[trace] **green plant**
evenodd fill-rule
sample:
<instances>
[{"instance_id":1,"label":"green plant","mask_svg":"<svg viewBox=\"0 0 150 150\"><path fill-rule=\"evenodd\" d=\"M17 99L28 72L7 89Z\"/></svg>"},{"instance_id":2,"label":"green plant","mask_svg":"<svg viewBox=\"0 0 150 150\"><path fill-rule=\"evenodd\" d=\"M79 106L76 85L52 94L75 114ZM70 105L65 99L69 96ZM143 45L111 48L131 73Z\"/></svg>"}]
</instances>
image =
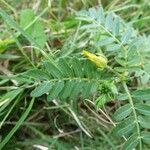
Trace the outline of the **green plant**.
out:
<instances>
[{"instance_id":1,"label":"green plant","mask_svg":"<svg viewBox=\"0 0 150 150\"><path fill-rule=\"evenodd\" d=\"M115 86L122 86L122 88L118 89L119 93L126 94L126 100L128 100L128 103L126 103L115 112L114 117L117 121L122 121L114 128L113 133L118 136L125 136L127 139L122 149L132 149L139 145L139 148L142 149L142 143L148 138L150 133L144 129L150 127L142 124L146 124L148 120L145 118L150 112L150 107L145 100L149 100L149 98L145 99L144 100L144 96L148 97L150 89L143 86L149 82L149 73L145 71L145 66L149 65L148 58L146 57L147 51L141 50L141 47L137 43L141 37L137 37L135 31L130 27L123 22L119 17L112 13L108 13L106 19L102 8L94 9L96 8L92 8L88 11L82 12L77 15L77 19L84 21L84 23L81 27L81 29L88 33L91 38L90 41L92 44L92 48L100 50L107 55L109 54L108 58L111 64L111 59L115 57L113 64L113 69L107 68L103 71L99 71L89 62L85 59L83 65L80 59L74 58L59 58L55 64L48 62L44 62L45 72L42 72L41 77L47 77L45 81L39 83L35 90L31 91L31 96L36 97L40 96L46 93L48 94L47 99L48 101L57 98L61 100L68 98L71 99L75 98L80 95L82 98L86 98L92 93L97 91L96 88L99 85L104 84L103 82L110 80L118 80ZM40 80L36 75L41 73L34 70L27 73L28 76ZM128 87L134 80L138 81L137 87L132 91L129 90L130 86ZM103 79L102 74L109 71L114 73L107 78L108 79ZM142 98L137 100L136 95L140 94ZM136 74L140 72L144 72L137 77ZM148 79L143 84L144 78ZM105 92L108 94L109 90ZM110 83L109 86L113 86ZM95 39L96 35L98 37ZM142 91L138 89L142 89L143 93ZM102 98L99 100L102 101ZM51 78L47 76L51 76ZM90 71L93 70L94 72Z\"/></svg>"},{"instance_id":2,"label":"green plant","mask_svg":"<svg viewBox=\"0 0 150 150\"><path fill-rule=\"evenodd\" d=\"M149 114L150 108L149 103L146 101L149 100L148 96L150 91L149 87L145 87L149 82L149 78L150 76L149 71L145 70L145 67L150 65L147 56L150 52L143 49L141 49L141 44L146 44L139 41L142 38L137 36L135 31L130 26L126 24L117 16L114 13L110 12L105 16L102 8L94 9L96 8L92 8L88 11L84 11L78 14L77 18L83 21L84 23L81 28L88 32L92 39L92 47L96 47L99 50L103 51L106 55L109 54L108 60L111 60L113 57L113 69L108 68L115 74L112 78L119 77L119 84L123 84L124 92L122 88L118 89L119 93L122 92L126 93L126 97L125 100L128 100L128 103L121 107L115 112L114 117L117 121L121 121L113 130L114 134L121 136L126 136L127 140L124 145L122 149L133 149L138 145L140 150L143 148L142 143L148 138L150 134L147 130L149 122L146 126L147 121L146 119ZM136 89L129 91L130 86L135 80L137 80ZM140 97L136 96L140 94ZM145 126L141 125L145 123ZM139 75L140 71L142 74ZM95 40L95 36L97 37Z\"/></svg>"},{"instance_id":3,"label":"green plant","mask_svg":"<svg viewBox=\"0 0 150 150\"><path fill-rule=\"evenodd\" d=\"M52 54L43 47L47 44L43 26L38 17L35 16L32 10L22 10L20 21L20 26L4 11L0 9L0 14L8 27L13 42L0 42L2 51L7 49L8 44L15 43L33 67L29 66L16 76L6 77L1 76L3 80L0 84L16 81L17 85L10 87L12 88L8 93L1 96L0 106L0 112L2 116L0 128L3 126L5 121L15 106L20 101L23 94L27 93L27 96L33 97L28 108L10 132L2 141L0 148L4 147L16 131L21 125L29 113L32 108L34 99L46 98L46 104L56 100L61 106L66 106L66 103L70 105L69 113L72 113L80 128L89 136L90 135L84 128L72 110L76 111L77 100L80 99L82 100L91 98L95 104L97 110L106 106L108 103L113 101L119 107L115 112L112 118L117 122L111 133L107 136L122 136L124 141L123 150L132 150L133 148L142 149L149 147L150 135L149 129L150 123L149 115L150 117L150 90L149 86L150 72L149 54L150 46L150 37L140 36L132 26L133 25L127 23L113 12L104 12L102 7L98 8L91 8L87 11L83 11L77 12L74 21L78 26L74 36L71 35L62 48L61 51L57 51ZM39 59L33 60L25 53L21 46L23 44L29 41ZM113 149L116 149L114 145L103 131L99 131ZM47 137L31 126L30 129L41 136L44 141ZM16 97L17 99L11 107L10 105ZM12 32L11 28L16 30L17 34ZM55 142L52 138L47 138L52 140L52 146ZM3 111L9 106L10 110ZM22 43L21 38L25 39ZM84 49L88 50L89 52L82 50ZM57 145L56 147L59 147L59 141ZM47 7L43 12L47 11Z\"/></svg>"}]
</instances>

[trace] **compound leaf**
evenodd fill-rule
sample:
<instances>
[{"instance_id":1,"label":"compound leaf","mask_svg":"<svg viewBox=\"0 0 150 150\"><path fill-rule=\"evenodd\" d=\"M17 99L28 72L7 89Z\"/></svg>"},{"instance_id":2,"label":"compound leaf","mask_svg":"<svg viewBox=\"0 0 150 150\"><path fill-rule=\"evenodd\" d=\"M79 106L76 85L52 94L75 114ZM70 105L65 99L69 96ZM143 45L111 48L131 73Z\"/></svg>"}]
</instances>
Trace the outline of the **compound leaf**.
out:
<instances>
[{"instance_id":1,"label":"compound leaf","mask_svg":"<svg viewBox=\"0 0 150 150\"><path fill-rule=\"evenodd\" d=\"M129 138L124 144L122 149L125 150L133 150L138 144L139 143L138 136L137 134L134 134L129 137Z\"/></svg>"},{"instance_id":2,"label":"compound leaf","mask_svg":"<svg viewBox=\"0 0 150 150\"><path fill-rule=\"evenodd\" d=\"M50 101L54 99L59 97L59 94L62 90L64 86L64 81L58 81L60 82L53 83L52 89L49 91L49 96L48 94L47 100Z\"/></svg>"},{"instance_id":3,"label":"compound leaf","mask_svg":"<svg viewBox=\"0 0 150 150\"><path fill-rule=\"evenodd\" d=\"M135 125L134 118L132 117L130 117L124 120L115 127L114 127L113 131L112 131L114 135L120 136L125 135L129 133L134 129Z\"/></svg>"},{"instance_id":4,"label":"compound leaf","mask_svg":"<svg viewBox=\"0 0 150 150\"><path fill-rule=\"evenodd\" d=\"M135 109L141 114L148 116L150 116L150 106L145 104L140 103L136 103L138 104L135 104Z\"/></svg>"},{"instance_id":5,"label":"compound leaf","mask_svg":"<svg viewBox=\"0 0 150 150\"><path fill-rule=\"evenodd\" d=\"M141 126L141 127L145 128L150 129L150 120L149 116L140 116L138 117L139 123Z\"/></svg>"},{"instance_id":6,"label":"compound leaf","mask_svg":"<svg viewBox=\"0 0 150 150\"><path fill-rule=\"evenodd\" d=\"M121 40L122 44L126 44L127 42L130 38L132 34L132 29L130 27L124 34L121 38Z\"/></svg>"},{"instance_id":7,"label":"compound leaf","mask_svg":"<svg viewBox=\"0 0 150 150\"><path fill-rule=\"evenodd\" d=\"M137 90L133 92L132 93L132 97L138 100L150 100L150 88L146 89Z\"/></svg>"},{"instance_id":8,"label":"compound leaf","mask_svg":"<svg viewBox=\"0 0 150 150\"><path fill-rule=\"evenodd\" d=\"M41 96L46 93L49 92L52 87L52 83L50 82L44 82L40 84L31 92L31 96L33 97L37 97Z\"/></svg>"},{"instance_id":9,"label":"compound leaf","mask_svg":"<svg viewBox=\"0 0 150 150\"><path fill-rule=\"evenodd\" d=\"M127 104L123 106L118 109L114 114L114 119L117 121L119 121L125 118L130 115L130 114L132 111L132 109L131 104Z\"/></svg>"},{"instance_id":10,"label":"compound leaf","mask_svg":"<svg viewBox=\"0 0 150 150\"><path fill-rule=\"evenodd\" d=\"M143 131L141 135L142 137L143 142L150 145L150 132L144 131Z\"/></svg>"}]
</instances>

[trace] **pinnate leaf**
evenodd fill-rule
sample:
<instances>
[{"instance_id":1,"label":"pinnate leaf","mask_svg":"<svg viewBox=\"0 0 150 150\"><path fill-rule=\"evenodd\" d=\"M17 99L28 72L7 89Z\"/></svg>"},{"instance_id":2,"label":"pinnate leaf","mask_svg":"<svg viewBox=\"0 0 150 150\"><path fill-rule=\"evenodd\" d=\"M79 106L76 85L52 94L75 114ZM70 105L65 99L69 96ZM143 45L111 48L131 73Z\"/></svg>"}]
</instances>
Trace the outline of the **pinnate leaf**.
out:
<instances>
[{"instance_id":1,"label":"pinnate leaf","mask_svg":"<svg viewBox=\"0 0 150 150\"><path fill-rule=\"evenodd\" d=\"M144 131L143 131L141 135L142 137L143 142L149 144L150 144L150 132Z\"/></svg>"},{"instance_id":2,"label":"pinnate leaf","mask_svg":"<svg viewBox=\"0 0 150 150\"><path fill-rule=\"evenodd\" d=\"M38 85L31 93L32 98L33 97L37 97L41 96L46 93L50 91L49 90L52 88L52 83L50 82L45 82L40 84L39 83L39 87Z\"/></svg>"},{"instance_id":3,"label":"pinnate leaf","mask_svg":"<svg viewBox=\"0 0 150 150\"><path fill-rule=\"evenodd\" d=\"M138 100L150 100L150 88L146 89L137 90L133 92L132 93L132 97Z\"/></svg>"},{"instance_id":4,"label":"pinnate leaf","mask_svg":"<svg viewBox=\"0 0 150 150\"><path fill-rule=\"evenodd\" d=\"M134 129L135 125L134 118L132 117L130 117L126 119L120 123L115 127L114 127L113 131L112 131L114 135L120 136L125 135L129 133Z\"/></svg>"},{"instance_id":5,"label":"pinnate leaf","mask_svg":"<svg viewBox=\"0 0 150 150\"><path fill-rule=\"evenodd\" d=\"M135 109L141 114L148 116L150 116L150 106L145 104L140 103L136 103L138 104L135 104Z\"/></svg>"},{"instance_id":6,"label":"pinnate leaf","mask_svg":"<svg viewBox=\"0 0 150 150\"><path fill-rule=\"evenodd\" d=\"M128 40L129 40L132 35L132 29L130 27L124 34L121 39L122 44L126 44Z\"/></svg>"},{"instance_id":7,"label":"pinnate leaf","mask_svg":"<svg viewBox=\"0 0 150 150\"><path fill-rule=\"evenodd\" d=\"M138 136L137 134L134 134L129 137L129 138L124 144L122 149L125 150L133 150L133 148L135 148L138 144L139 143Z\"/></svg>"},{"instance_id":8,"label":"pinnate leaf","mask_svg":"<svg viewBox=\"0 0 150 150\"><path fill-rule=\"evenodd\" d=\"M148 116L140 116L138 117L139 123L143 128L145 128L150 129L150 117Z\"/></svg>"},{"instance_id":9,"label":"pinnate leaf","mask_svg":"<svg viewBox=\"0 0 150 150\"><path fill-rule=\"evenodd\" d=\"M132 108L130 104L127 104L123 106L118 109L114 114L114 119L117 121L119 121L125 118L130 115L131 111L132 113Z\"/></svg>"},{"instance_id":10,"label":"pinnate leaf","mask_svg":"<svg viewBox=\"0 0 150 150\"><path fill-rule=\"evenodd\" d=\"M119 17L116 17L114 20L113 28L113 32L112 30L114 36L117 36L119 34L120 22Z\"/></svg>"},{"instance_id":11,"label":"pinnate leaf","mask_svg":"<svg viewBox=\"0 0 150 150\"><path fill-rule=\"evenodd\" d=\"M59 94L62 90L64 86L64 81L60 81L55 83L54 84L52 88L49 92L49 94L47 98L48 101L50 101L54 99L59 97Z\"/></svg>"}]
</instances>

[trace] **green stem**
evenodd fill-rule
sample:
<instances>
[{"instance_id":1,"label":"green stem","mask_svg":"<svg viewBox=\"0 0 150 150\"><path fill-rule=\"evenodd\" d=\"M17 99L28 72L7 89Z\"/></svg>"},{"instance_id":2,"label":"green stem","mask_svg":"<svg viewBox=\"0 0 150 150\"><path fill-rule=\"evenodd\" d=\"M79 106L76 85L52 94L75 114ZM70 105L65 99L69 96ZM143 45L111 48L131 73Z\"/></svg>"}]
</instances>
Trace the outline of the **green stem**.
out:
<instances>
[{"instance_id":1,"label":"green stem","mask_svg":"<svg viewBox=\"0 0 150 150\"><path fill-rule=\"evenodd\" d=\"M127 86L125 81L122 82L122 83L125 90L127 94L129 99L129 103L130 103L132 107L133 113L135 119L137 131L139 140L140 148L140 150L142 150L142 143L141 138L140 127L138 122L138 118L135 110L133 100L131 96L130 92Z\"/></svg>"},{"instance_id":2,"label":"green stem","mask_svg":"<svg viewBox=\"0 0 150 150\"><path fill-rule=\"evenodd\" d=\"M142 150L142 143L141 139L140 126L139 126L137 114L135 109L132 97L129 90L125 81L122 81L123 86L127 94L129 99L129 103L131 104L133 113L135 119L137 131L138 136L139 140L140 150ZM107 66L107 70L108 69L119 77L121 77L121 76L118 72L114 71L111 67Z\"/></svg>"},{"instance_id":3,"label":"green stem","mask_svg":"<svg viewBox=\"0 0 150 150\"><path fill-rule=\"evenodd\" d=\"M123 76L117 72L112 69L111 67L107 66L107 70L108 69L119 77L122 81L123 86L127 94L129 99L129 103L131 104L133 113L135 119L137 131L139 140L140 148L140 150L142 150L142 143L141 138L140 127L138 121L137 115L135 110L133 101L129 90L127 86L125 81L123 80L125 79L122 79ZM125 58L127 61L127 52L128 52L126 47L122 44L122 42L118 39L108 30L102 25L98 23L92 19L91 19L94 23L101 27L101 29L102 29L107 33L119 44L124 51L125 53Z\"/></svg>"}]
</instances>

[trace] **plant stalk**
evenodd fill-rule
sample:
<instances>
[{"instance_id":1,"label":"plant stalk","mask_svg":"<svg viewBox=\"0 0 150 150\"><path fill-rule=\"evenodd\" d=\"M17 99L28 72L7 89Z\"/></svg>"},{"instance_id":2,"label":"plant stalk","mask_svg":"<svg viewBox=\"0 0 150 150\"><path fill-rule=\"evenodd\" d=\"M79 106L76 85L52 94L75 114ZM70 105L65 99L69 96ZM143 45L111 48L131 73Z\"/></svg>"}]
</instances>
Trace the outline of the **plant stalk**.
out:
<instances>
[{"instance_id":1,"label":"plant stalk","mask_svg":"<svg viewBox=\"0 0 150 150\"><path fill-rule=\"evenodd\" d=\"M130 103L132 107L133 113L135 119L137 131L139 140L140 150L142 150L142 143L141 138L140 127L138 122L138 118L135 110L133 100L131 96L130 92L125 81L122 82L122 83L125 90L127 94L129 99L129 103Z\"/></svg>"},{"instance_id":2,"label":"plant stalk","mask_svg":"<svg viewBox=\"0 0 150 150\"><path fill-rule=\"evenodd\" d=\"M131 104L133 113L135 119L137 131L138 136L139 140L139 145L140 149L138 150L142 150L142 143L141 139L140 126L139 126L137 114L135 109L134 106L133 100L129 90L125 81L122 81L123 86L127 94L129 99L129 103ZM112 69L111 67L107 66L107 70L108 69L119 77L121 77L121 74L120 74Z\"/></svg>"}]
</instances>

